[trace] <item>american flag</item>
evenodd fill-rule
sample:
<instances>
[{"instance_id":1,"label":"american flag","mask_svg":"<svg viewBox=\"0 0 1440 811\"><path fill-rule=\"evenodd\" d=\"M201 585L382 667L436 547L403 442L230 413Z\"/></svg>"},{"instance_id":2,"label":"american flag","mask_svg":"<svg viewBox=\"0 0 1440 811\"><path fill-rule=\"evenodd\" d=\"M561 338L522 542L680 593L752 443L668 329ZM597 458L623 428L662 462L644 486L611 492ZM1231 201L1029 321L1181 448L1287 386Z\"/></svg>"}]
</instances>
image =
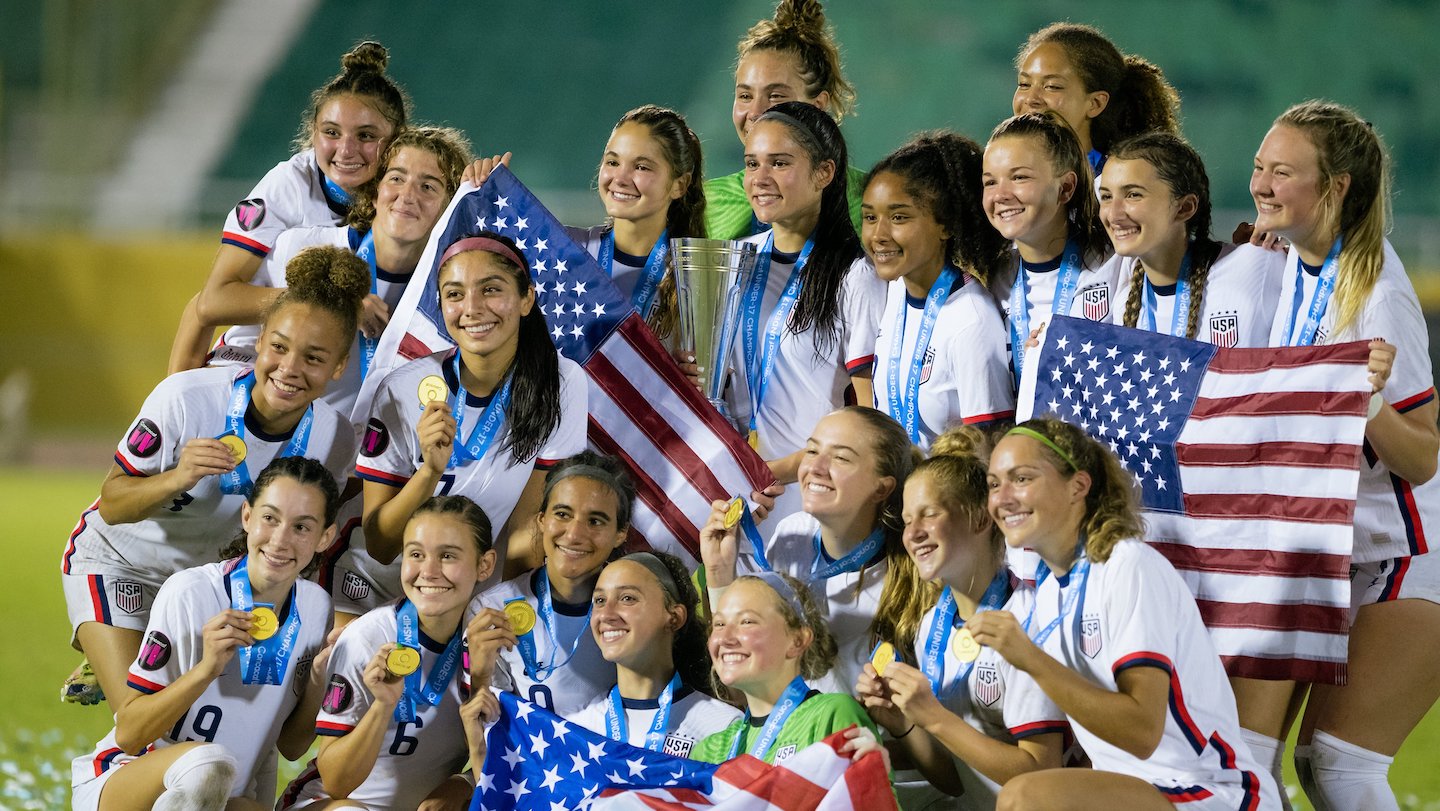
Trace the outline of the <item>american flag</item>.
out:
<instances>
[{"instance_id":1,"label":"american flag","mask_svg":"<svg viewBox=\"0 0 1440 811\"><path fill-rule=\"evenodd\" d=\"M1059 316L1048 326L1036 363L1025 363L1018 419L1050 414L1075 424L1109 447L1140 484L1149 541L1170 560L1190 587L1231 676L1343 684L1347 647L1352 524L1369 395L1367 343L1261 349L1228 349L1160 334Z\"/></svg>"},{"instance_id":2,"label":"american flag","mask_svg":"<svg viewBox=\"0 0 1440 811\"><path fill-rule=\"evenodd\" d=\"M451 346L439 308L434 266L446 247L461 237L487 229L512 238L530 262L539 305L559 352L584 367L589 380L589 442L596 450L623 458L637 487L638 499L632 519L632 540L637 544L675 553L693 563L699 559L697 540L712 501L762 489L775 481L764 462L684 375L641 318L583 247L570 240L563 227L506 167L498 167L481 189L463 185L432 233L430 242L377 348L375 369L367 378L354 414L366 415L382 373L405 362Z\"/></svg>"},{"instance_id":3,"label":"american flag","mask_svg":"<svg viewBox=\"0 0 1440 811\"><path fill-rule=\"evenodd\" d=\"M884 811L897 808L883 759L875 752L855 763L838 751L844 733L837 733L796 753L781 766L772 766L746 754L719 766L653 752L617 742L570 723L510 693L500 693L502 714L487 734L487 754L471 807L472 811L552 811L638 809L662 810L711 809L715 811L789 811L862 809Z\"/></svg>"}]
</instances>

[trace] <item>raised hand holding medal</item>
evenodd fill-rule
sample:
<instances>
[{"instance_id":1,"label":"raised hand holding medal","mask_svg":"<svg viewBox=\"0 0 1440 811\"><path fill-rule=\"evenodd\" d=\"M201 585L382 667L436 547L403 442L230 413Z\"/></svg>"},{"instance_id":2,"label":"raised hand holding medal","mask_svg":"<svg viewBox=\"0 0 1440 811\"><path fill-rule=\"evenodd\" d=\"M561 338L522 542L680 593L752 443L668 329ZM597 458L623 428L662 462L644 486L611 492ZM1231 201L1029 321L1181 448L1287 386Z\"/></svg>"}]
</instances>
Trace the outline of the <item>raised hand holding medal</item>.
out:
<instances>
[{"instance_id":1,"label":"raised hand holding medal","mask_svg":"<svg viewBox=\"0 0 1440 811\"><path fill-rule=\"evenodd\" d=\"M250 634L257 642L269 639L279 630L279 620L271 605L266 604L256 604L250 614L251 623Z\"/></svg>"},{"instance_id":2,"label":"raised hand holding medal","mask_svg":"<svg viewBox=\"0 0 1440 811\"><path fill-rule=\"evenodd\" d=\"M405 677L416 671L420 667L421 659L419 650L402 645L397 644L386 654L385 666L388 673L395 677Z\"/></svg>"}]
</instances>

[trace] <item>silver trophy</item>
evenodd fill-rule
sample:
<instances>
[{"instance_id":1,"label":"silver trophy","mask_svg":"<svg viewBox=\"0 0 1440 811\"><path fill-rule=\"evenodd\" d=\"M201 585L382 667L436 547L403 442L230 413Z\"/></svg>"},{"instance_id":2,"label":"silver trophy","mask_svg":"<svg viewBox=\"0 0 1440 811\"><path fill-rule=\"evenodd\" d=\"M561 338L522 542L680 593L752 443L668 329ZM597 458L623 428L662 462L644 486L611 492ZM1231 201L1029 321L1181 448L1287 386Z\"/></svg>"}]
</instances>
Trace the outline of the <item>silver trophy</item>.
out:
<instances>
[{"instance_id":1,"label":"silver trophy","mask_svg":"<svg viewBox=\"0 0 1440 811\"><path fill-rule=\"evenodd\" d=\"M731 364L733 344L739 323L741 296L755 269L757 250L753 243L695 238L671 239L671 253L675 267L679 317L680 350L694 352L697 364L704 369L702 379L704 395L726 418L730 417L722 395Z\"/></svg>"}]
</instances>

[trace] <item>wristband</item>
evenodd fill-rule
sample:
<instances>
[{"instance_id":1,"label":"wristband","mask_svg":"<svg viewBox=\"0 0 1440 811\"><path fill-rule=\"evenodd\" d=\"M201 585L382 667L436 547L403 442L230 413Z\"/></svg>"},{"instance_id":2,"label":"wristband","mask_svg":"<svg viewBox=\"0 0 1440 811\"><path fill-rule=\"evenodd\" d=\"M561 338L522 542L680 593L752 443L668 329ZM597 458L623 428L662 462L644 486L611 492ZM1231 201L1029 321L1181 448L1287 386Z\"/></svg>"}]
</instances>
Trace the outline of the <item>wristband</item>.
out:
<instances>
[{"instance_id":1,"label":"wristband","mask_svg":"<svg viewBox=\"0 0 1440 811\"><path fill-rule=\"evenodd\" d=\"M1385 402L1380 392L1375 392L1370 398L1367 416L1367 421L1372 420L1379 414L1382 409Z\"/></svg>"}]
</instances>

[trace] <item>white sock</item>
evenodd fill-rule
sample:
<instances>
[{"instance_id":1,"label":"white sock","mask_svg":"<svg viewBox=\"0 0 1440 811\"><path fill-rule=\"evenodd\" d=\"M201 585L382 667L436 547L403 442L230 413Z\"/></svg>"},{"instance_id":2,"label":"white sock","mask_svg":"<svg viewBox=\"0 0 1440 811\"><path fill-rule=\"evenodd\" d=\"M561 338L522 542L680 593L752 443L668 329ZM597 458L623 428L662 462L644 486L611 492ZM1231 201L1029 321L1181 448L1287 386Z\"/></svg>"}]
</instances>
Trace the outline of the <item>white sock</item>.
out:
<instances>
[{"instance_id":1,"label":"white sock","mask_svg":"<svg viewBox=\"0 0 1440 811\"><path fill-rule=\"evenodd\" d=\"M1319 789L1315 782L1311 757L1311 744L1297 744L1293 753L1293 760L1302 791L1309 797L1319 797Z\"/></svg>"},{"instance_id":2,"label":"white sock","mask_svg":"<svg viewBox=\"0 0 1440 811\"><path fill-rule=\"evenodd\" d=\"M1253 758L1261 768L1266 769L1271 773L1279 793L1283 811L1293 811L1286 792L1283 776L1283 759L1284 742L1259 732L1242 728L1242 737L1249 748Z\"/></svg>"},{"instance_id":3,"label":"white sock","mask_svg":"<svg viewBox=\"0 0 1440 811\"><path fill-rule=\"evenodd\" d=\"M227 803L236 776L237 766L235 759L224 747L216 744L201 744L177 758L168 768L164 776L165 790L152 806L152 811L221 811Z\"/></svg>"},{"instance_id":4,"label":"white sock","mask_svg":"<svg viewBox=\"0 0 1440 811\"><path fill-rule=\"evenodd\" d=\"M1388 781L1388 770L1393 758L1363 748L1317 729L1312 736L1310 759L1317 793L1308 795L1318 811L1341 811L1349 809L1365 809L1369 811L1398 811L1398 804Z\"/></svg>"}]
</instances>

